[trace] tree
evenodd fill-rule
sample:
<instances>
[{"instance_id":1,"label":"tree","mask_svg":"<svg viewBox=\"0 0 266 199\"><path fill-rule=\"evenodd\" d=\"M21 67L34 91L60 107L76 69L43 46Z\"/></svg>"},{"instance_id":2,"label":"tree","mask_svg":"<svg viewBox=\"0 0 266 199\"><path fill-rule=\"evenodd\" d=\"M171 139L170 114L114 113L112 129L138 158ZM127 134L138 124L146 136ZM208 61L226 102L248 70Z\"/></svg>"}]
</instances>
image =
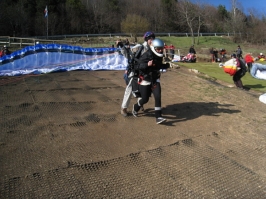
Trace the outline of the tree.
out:
<instances>
[{"instance_id":1,"label":"tree","mask_svg":"<svg viewBox=\"0 0 266 199\"><path fill-rule=\"evenodd\" d=\"M257 17L254 15L257 15L258 11L254 10L249 10L249 14L247 17L247 24L246 22L247 30L247 36L248 34L247 41L249 42L261 45L265 45L266 39L266 23L265 18L258 15Z\"/></svg>"},{"instance_id":2,"label":"tree","mask_svg":"<svg viewBox=\"0 0 266 199\"><path fill-rule=\"evenodd\" d=\"M217 9L218 9L219 18L220 20L224 20L229 18L229 14L225 7L226 6L220 5L219 5Z\"/></svg>"},{"instance_id":3,"label":"tree","mask_svg":"<svg viewBox=\"0 0 266 199\"><path fill-rule=\"evenodd\" d=\"M66 4L65 8L67 15L68 16L66 16L70 24L71 30L71 31L80 33L85 32L86 32L85 28L85 24L83 20L84 18L85 20L87 16L86 15L85 9L81 1L79 0L67 0L65 6ZM63 11L64 13L64 10L60 10Z\"/></svg>"},{"instance_id":4,"label":"tree","mask_svg":"<svg viewBox=\"0 0 266 199\"><path fill-rule=\"evenodd\" d=\"M202 24L201 31L202 32L223 32L223 25L222 21L219 16L217 9L217 8L211 5L206 4L203 9L204 17L204 24Z\"/></svg>"},{"instance_id":5,"label":"tree","mask_svg":"<svg viewBox=\"0 0 266 199\"><path fill-rule=\"evenodd\" d=\"M194 46L195 42L194 29L197 27L198 21L197 7L192 3L188 0L180 0L176 5L178 10L179 10L181 16L181 20L185 20L191 34L192 39L192 43Z\"/></svg>"},{"instance_id":6,"label":"tree","mask_svg":"<svg viewBox=\"0 0 266 199\"><path fill-rule=\"evenodd\" d=\"M123 3L120 3L120 0L106 0L105 3L105 13L107 14L105 19L105 23L106 23L109 30L109 32L120 32L121 30L120 24L121 22L121 10L124 6Z\"/></svg>"},{"instance_id":7,"label":"tree","mask_svg":"<svg viewBox=\"0 0 266 199\"><path fill-rule=\"evenodd\" d=\"M114 30L120 31L120 24L121 20L120 13L120 9L123 9L122 3L120 6L120 1L118 0L86 0L88 1L83 0L83 4L86 5L86 9L88 14L90 18L90 25L88 28L91 33L109 33L113 31Z\"/></svg>"},{"instance_id":8,"label":"tree","mask_svg":"<svg viewBox=\"0 0 266 199\"><path fill-rule=\"evenodd\" d=\"M198 42L200 32L225 32L234 33L235 42L242 42L247 41L252 42L265 43L265 15L258 15L259 12L249 10L249 14L244 13L241 4L236 0L231 0L232 8L229 12L222 4L217 7L200 3L201 0L104 0L0 0L0 5L2 9L0 13L0 35L17 36L41 36L46 35L47 28L46 24L47 18L44 17L44 9L47 4L49 10L48 27L49 36L55 35L76 34L118 33L122 31L132 33L143 33L147 31L160 32L189 32L192 38L192 43L195 44L195 33L197 33ZM141 23L134 22L137 15ZM128 19L129 15L133 16L133 19ZM135 27L142 26L137 31ZM131 23L132 27L128 27ZM126 20L131 22L125 22Z\"/></svg>"},{"instance_id":9,"label":"tree","mask_svg":"<svg viewBox=\"0 0 266 199\"><path fill-rule=\"evenodd\" d=\"M206 15L206 5L204 4L202 4L198 1L195 6L195 15L197 15L196 19L197 21L197 44L199 44L200 31L202 26L203 24L204 26L205 21L204 23L204 19Z\"/></svg>"},{"instance_id":10,"label":"tree","mask_svg":"<svg viewBox=\"0 0 266 199\"><path fill-rule=\"evenodd\" d=\"M229 32L233 32L234 36L234 41L237 42L243 41L244 38L243 38L246 28L246 17L244 13L238 8L240 8L242 7L240 3L236 0L231 0L232 5L232 9L230 13L229 14L230 18L226 20L227 26Z\"/></svg>"},{"instance_id":11,"label":"tree","mask_svg":"<svg viewBox=\"0 0 266 199\"><path fill-rule=\"evenodd\" d=\"M160 16L161 18L161 20L159 22L159 27L160 31L177 31L179 27L179 24L175 24L174 20L176 16L174 15L178 14L175 9L175 1L177 0L161 0L161 5L157 16Z\"/></svg>"},{"instance_id":12,"label":"tree","mask_svg":"<svg viewBox=\"0 0 266 199\"><path fill-rule=\"evenodd\" d=\"M137 33L141 32L148 30L150 26L148 20L145 18L138 15L132 14L134 15L128 14L125 20L122 20L121 24L121 28L122 32L126 33L130 33L134 36L135 40L136 43L137 41Z\"/></svg>"}]
</instances>

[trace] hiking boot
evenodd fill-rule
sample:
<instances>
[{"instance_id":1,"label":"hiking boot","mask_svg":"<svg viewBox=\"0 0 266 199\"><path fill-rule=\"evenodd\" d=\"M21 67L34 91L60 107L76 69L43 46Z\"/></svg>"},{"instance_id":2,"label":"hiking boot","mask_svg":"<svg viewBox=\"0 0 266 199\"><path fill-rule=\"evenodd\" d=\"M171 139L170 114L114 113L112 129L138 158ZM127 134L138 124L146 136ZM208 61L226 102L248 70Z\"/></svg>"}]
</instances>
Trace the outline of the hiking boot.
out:
<instances>
[{"instance_id":1,"label":"hiking boot","mask_svg":"<svg viewBox=\"0 0 266 199\"><path fill-rule=\"evenodd\" d=\"M127 108L122 108L121 110L121 114L125 117L128 115L127 110Z\"/></svg>"},{"instance_id":2,"label":"hiking boot","mask_svg":"<svg viewBox=\"0 0 266 199\"><path fill-rule=\"evenodd\" d=\"M243 84L241 80L238 80L237 83L238 87L242 89L243 89Z\"/></svg>"},{"instance_id":3,"label":"hiking boot","mask_svg":"<svg viewBox=\"0 0 266 199\"><path fill-rule=\"evenodd\" d=\"M141 106L140 110L143 111L145 110L143 106Z\"/></svg>"},{"instance_id":4,"label":"hiking boot","mask_svg":"<svg viewBox=\"0 0 266 199\"><path fill-rule=\"evenodd\" d=\"M159 118L156 118L156 124L159 124L165 121L166 121L166 119L161 117L157 117Z\"/></svg>"},{"instance_id":5,"label":"hiking boot","mask_svg":"<svg viewBox=\"0 0 266 199\"><path fill-rule=\"evenodd\" d=\"M138 112L134 110L134 104L133 106L132 113L134 117L138 117Z\"/></svg>"}]
</instances>

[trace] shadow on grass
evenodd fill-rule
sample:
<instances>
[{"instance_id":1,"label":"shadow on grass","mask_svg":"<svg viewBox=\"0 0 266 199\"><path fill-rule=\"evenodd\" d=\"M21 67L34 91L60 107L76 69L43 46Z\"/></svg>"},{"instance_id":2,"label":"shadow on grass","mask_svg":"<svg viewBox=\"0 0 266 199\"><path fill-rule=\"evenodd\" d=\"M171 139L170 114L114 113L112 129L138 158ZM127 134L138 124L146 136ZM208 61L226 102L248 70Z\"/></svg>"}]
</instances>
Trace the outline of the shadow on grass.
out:
<instances>
[{"instance_id":1,"label":"shadow on grass","mask_svg":"<svg viewBox=\"0 0 266 199\"><path fill-rule=\"evenodd\" d=\"M244 84L245 87L256 89L261 89L266 87L261 84L250 85L248 84Z\"/></svg>"}]
</instances>

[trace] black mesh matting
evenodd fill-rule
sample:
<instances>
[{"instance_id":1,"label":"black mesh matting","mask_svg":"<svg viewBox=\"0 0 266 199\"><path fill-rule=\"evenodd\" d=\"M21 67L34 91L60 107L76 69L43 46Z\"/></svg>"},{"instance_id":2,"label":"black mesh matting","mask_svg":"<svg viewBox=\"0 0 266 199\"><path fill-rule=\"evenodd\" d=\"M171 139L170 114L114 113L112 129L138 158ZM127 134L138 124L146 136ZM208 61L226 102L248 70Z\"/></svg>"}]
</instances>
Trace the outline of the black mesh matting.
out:
<instances>
[{"instance_id":1,"label":"black mesh matting","mask_svg":"<svg viewBox=\"0 0 266 199\"><path fill-rule=\"evenodd\" d=\"M124 72L104 71L97 72L79 71L73 72L55 73L44 75L7 78L2 79L0 102L0 198L178 198L182 199L201 198L238 198L265 198L266 192L266 149L265 134L260 133L262 128L257 128L251 133L245 129L245 125L227 126L222 121L229 117L235 118L235 114L249 125L249 117L244 119L244 114L231 104L232 110L218 103L201 103L193 102L183 108L177 108L183 104L168 102L170 108L166 109L165 113L177 112L191 117L177 119L163 125L155 125L153 110L147 105L144 113L140 113L141 117L135 118L131 114L125 119L119 112L124 90L124 83L121 77ZM193 126L195 120L205 122L208 127L202 132L200 122ZM206 112L211 110L216 115L208 114L204 117L200 112ZM265 125L263 117L254 124ZM165 96L174 91L167 87ZM184 90L183 96L187 90L181 88L177 96ZM223 92L223 87L219 88L219 92ZM193 95L193 86L191 92L188 96ZM174 100L173 94L168 98ZM183 81L189 81L185 76ZM225 99L231 98L226 95ZM174 77L178 74L172 73Z\"/></svg>"}]
</instances>

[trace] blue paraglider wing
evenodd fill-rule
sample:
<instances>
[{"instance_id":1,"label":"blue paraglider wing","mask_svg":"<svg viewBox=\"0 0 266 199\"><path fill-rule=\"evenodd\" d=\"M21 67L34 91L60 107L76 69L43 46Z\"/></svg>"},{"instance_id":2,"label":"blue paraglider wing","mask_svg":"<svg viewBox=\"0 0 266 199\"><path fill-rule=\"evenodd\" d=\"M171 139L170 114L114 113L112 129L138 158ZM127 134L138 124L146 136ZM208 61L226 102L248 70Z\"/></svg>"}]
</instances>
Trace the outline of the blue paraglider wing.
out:
<instances>
[{"instance_id":1,"label":"blue paraglider wing","mask_svg":"<svg viewBox=\"0 0 266 199\"><path fill-rule=\"evenodd\" d=\"M116 48L84 48L77 46L73 46L62 44L48 44L46 45L38 44L34 46L29 46L17 51L16 51L9 55L4 56L0 58L0 76L11 76L27 74L39 74L60 71L83 70L125 70L128 64L128 60L125 57L118 53Z\"/></svg>"}]
</instances>

